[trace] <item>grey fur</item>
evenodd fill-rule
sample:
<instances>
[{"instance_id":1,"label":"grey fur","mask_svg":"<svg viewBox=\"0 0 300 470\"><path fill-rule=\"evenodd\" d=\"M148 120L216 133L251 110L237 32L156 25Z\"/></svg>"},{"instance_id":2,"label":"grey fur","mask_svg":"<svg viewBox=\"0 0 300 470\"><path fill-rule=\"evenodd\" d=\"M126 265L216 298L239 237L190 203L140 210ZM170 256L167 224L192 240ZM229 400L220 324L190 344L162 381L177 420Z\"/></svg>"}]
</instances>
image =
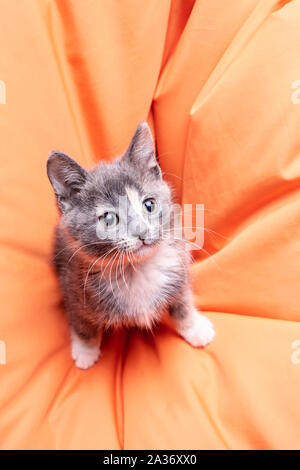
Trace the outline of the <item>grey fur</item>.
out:
<instances>
[{"instance_id":1,"label":"grey fur","mask_svg":"<svg viewBox=\"0 0 300 470\"><path fill-rule=\"evenodd\" d=\"M159 320L162 310L169 307L172 315L184 318L193 307L190 292L188 269L190 257L186 242L170 238L170 232L165 230L164 223L169 219L172 201L170 188L164 180L154 154L154 148L150 130L143 122L138 128L125 155L111 163L101 163L89 171L84 169L68 156L59 152L53 152L49 157L47 164L47 172L55 193L61 217L55 233L54 264L58 275L70 326L82 340L90 340L97 335L98 330L112 326L137 325L141 327L150 327ZM131 192L138 195L143 205L143 198L154 198L157 212L155 216L151 214L141 215L132 207ZM110 232L103 223L103 215L112 210L119 211L119 196L127 204L126 211L118 214L119 221L116 233ZM134 243L142 246L137 252Z\"/></svg>"}]
</instances>

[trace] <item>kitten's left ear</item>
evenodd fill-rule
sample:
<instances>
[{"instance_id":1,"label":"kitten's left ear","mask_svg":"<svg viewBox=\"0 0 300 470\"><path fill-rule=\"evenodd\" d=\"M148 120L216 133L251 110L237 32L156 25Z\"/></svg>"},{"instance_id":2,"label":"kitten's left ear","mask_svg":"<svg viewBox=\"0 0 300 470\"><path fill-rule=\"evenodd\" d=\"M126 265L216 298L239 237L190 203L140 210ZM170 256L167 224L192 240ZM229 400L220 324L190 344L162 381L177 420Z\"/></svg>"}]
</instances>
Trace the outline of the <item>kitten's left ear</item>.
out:
<instances>
[{"instance_id":1,"label":"kitten's left ear","mask_svg":"<svg viewBox=\"0 0 300 470\"><path fill-rule=\"evenodd\" d=\"M157 179L161 179L161 171L155 156L154 144L150 128L146 122L142 122L137 128L130 144L123 158L127 160L131 164L138 168L142 171L150 174Z\"/></svg>"}]
</instances>

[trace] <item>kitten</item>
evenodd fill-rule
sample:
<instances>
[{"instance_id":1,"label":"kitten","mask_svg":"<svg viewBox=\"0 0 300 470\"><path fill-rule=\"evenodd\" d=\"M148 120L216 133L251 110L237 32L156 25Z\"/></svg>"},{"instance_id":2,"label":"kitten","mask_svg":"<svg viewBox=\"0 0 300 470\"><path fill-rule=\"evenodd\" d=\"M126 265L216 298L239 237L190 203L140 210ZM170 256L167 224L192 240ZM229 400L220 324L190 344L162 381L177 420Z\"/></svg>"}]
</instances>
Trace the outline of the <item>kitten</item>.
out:
<instances>
[{"instance_id":1,"label":"kitten","mask_svg":"<svg viewBox=\"0 0 300 470\"><path fill-rule=\"evenodd\" d=\"M166 226L172 218L171 210L172 204L170 188L162 178L161 171L155 158L153 140L147 123L142 123L137 129L128 149L122 157L111 163L101 163L88 172L68 156L55 151L50 155L47 164L48 176L53 187L61 215L60 221L56 229L54 263L58 275L71 330L72 357L77 367L83 369L91 367L99 358L102 333L107 327L130 326L149 328L158 322L164 309L168 308L176 331L189 343L195 347L204 346L213 340L215 334L212 322L197 312L193 303L188 271L190 260L188 245L182 238L172 236L172 225Z\"/></svg>"}]
</instances>

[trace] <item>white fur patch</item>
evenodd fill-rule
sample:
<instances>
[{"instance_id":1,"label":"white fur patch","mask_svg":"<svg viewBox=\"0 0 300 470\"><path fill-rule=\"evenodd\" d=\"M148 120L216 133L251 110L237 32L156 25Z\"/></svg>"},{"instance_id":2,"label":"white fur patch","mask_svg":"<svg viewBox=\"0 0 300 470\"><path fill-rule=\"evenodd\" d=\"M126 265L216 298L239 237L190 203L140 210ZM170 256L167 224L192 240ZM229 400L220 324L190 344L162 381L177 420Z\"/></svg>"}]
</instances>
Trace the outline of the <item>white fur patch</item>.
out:
<instances>
[{"instance_id":1,"label":"white fur patch","mask_svg":"<svg viewBox=\"0 0 300 470\"><path fill-rule=\"evenodd\" d=\"M178 255L178 249L172 244L165 240L161 245L153 249L153 253L149 258L144 260L140 264L136 264L136 268L137 272L133 271L132 276L127 282L128 286L121 289L116 288L115 293L119 298L119 302L124 305L124 313L123 322L129 325L137 325L141 327L151 328L154 322L159 320L160 313L156 312L154 301L161 300L162 293L167 291L170 279L168 273L178 269L183 261ZM120 278L120 284L122 287L122 281Z\"/></svg>"},{"instance_id":2,"label":"white fur patch","mask_svg":"<svg viewBox=\"0 0 300 470\"><path fill-rule=\"evenodd\" d=\"M202 347L212 342L215 336L215 333L213 325L210 320L206 317L198 313L196 309L192 307L189 315L182 319L178 319L174 320L174 324L175 328L179 335L183 337L188 343L195 347Z\"/></svg>"},{"instance_id":3,"label":"white fur patch","mask_svg":"<svg viewBox=\"0 0 300 470\"><path fill-rule=\"evenodd\" d=\"M130 187L126 187L125 189L132 208L134 211L142 220L147 226L149 228L151 227L150 226L149 222L145 216L143 212L143 208L140 197L139 193L134 189Z\"/></svg>"},{"instance_id":4,"label":"white fur patch","mask_svg":"<svg viewBox=\"0 0 300 470\"><path fill-rule=\"evenodd\" d=\"M129 200L134 210L137 214L141 214L141 207L140 198L138 192L134 189L130 187L126 187L125 189Z\"/></svg>"},{"instance_id":5,"label":"white fur patch","mask_svg":"<svg viewBox=\"0 0 300 470\"><path fill-rule=\"evenodd\" d=\"M71 349L72 357L75 362L76 366L81 369L87 369L94 365L97 361L101 355L100 350L100 344L101 340L100 338L94 339L90 341L85 341L80 338L73 330L71 336Z\"/></svg>"}]
</instances>

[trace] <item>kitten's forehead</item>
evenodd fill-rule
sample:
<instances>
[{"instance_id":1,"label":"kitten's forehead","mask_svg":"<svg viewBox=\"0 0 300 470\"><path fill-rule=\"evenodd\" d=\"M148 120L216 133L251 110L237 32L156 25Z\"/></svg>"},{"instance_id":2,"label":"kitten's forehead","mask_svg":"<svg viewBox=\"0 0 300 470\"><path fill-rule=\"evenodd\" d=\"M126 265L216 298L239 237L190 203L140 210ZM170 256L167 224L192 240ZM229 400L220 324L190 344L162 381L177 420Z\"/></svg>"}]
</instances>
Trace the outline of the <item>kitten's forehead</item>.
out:
<instances>
[{"instance_id":1,"label":"kitten's forehead","mask_svg":"<svg viewBox=\"0 0 300 470\"><path fill-rule=\"evenodd\" d=\"M126 198L130 206L136 208L136 213L141 207L141 200L145 195L150 194L154 196L159 193L163 193L163 189L160 181L158 181L146 178L132 167L122 160L118 160L111 163L100 163L91 173L90 183L87 188L88 194L95 194L97 205L109 205L113 207L119 207L120 198Z\"/></svg>"},{"instance_id":2,"label":"kitten's forehead","mask_svg":"<svg viewBox=\"0 0 300 470\"><path fill-rule=\"evenodd\" d=\"M126 186L125 188L126 194L130 203L132 208L133 208L134 212L140 215L142 214L141 203L141 197L138 191L134 188L130 186Z\"/></svg>"},{"instance_id":3,"label":"kitten's forehead","mask_svg":"<svg viewBox=\"0 0 300 470\"><path fill-rule=\"evenodd\" d=\"M128 186L137 192L142 193L143 191L139 180L132 172L126 171L117 162L110 164L100 164L91 174L92 178L88 190L94 190L99 192L100 198L115 205L117 203L120 196L127 196L126 189Z\"/></svg>"}]
</instances>

